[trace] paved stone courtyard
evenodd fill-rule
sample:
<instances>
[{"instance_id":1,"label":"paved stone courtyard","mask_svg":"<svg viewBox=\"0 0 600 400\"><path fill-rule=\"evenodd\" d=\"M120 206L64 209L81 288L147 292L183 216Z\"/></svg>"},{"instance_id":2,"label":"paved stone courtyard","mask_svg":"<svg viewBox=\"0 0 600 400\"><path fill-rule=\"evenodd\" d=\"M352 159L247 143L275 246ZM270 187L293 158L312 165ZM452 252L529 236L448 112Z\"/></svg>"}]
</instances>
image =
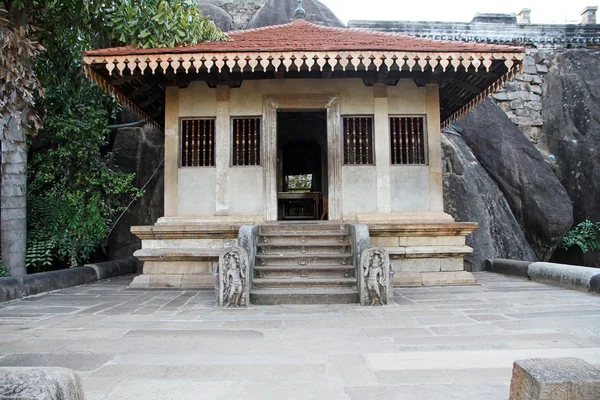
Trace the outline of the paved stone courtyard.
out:
<instances>
[{"instance_id":1,"label":"paved stone courtyard","mask_svg":"<svg viewBox=\"0 0 600 400\"><path fill-rule=\"evenodd\" d=\"M396 305L383 308L348 305L310 306L254 306L249 309L215 310L212 291L126 290L132 276L65 290L2 305L0 309L0 366L63 366L76 370L83 379L87 399L254 399L414 399L507 400L512 362L516 359L536 357L578 357L595 364L600 364L600 297L489 273L476 273L480 286L462 287L396 288Z\"/></svg>"}]
</instances>

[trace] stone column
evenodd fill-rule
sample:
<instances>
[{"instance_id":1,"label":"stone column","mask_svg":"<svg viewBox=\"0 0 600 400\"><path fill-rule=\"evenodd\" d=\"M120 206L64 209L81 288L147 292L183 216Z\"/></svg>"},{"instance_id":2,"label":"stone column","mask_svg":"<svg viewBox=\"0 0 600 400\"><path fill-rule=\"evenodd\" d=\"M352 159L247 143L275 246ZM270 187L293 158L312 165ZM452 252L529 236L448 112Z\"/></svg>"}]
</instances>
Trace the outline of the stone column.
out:
<instances>
[{"instance_id":1,"label":"stone column","mask_svg":"<svg viewBox=\"0 0 600 400\"><path fill-rule=\"evenodd\" d=\"M374 104L374 137L375 147L376 179L377 190L376 194L377 204L377 212L382 213L391 213L391 199L390 154L388 97L388 87L385 85L377 84L373 86Z\"/></svg>"},{"instance_id":2,"label":"stone column","mask_svg":"<svg viewBox=\"0 0 600 400\"><path fill-rule=\"evenodd\" d=\"M439 87L435 83L426 85L427 130L428 152L429 176L429 189L430 211L435 212L443 212L443 193L442 170L442 161L440 107L439 98Z\"/></svg>"},{"instance_id":3,"label":"stone column","mask_svg":"<svg viewBox=\"0 0 600 400\"><path fill-rule=\"evenodd\" d=\"M173 217L178 215L178 171L180 162L179 157L180 138L179 137L179 88L175 87L166 87L165 122L164 181L164 213L165 217Z\"/></svg>"},{"instance_id":4,"label":"stone column","mask_svg":"<svg viewBox=\"0 0 600 400\"><path fill-rule=\"evenodd\" d=\"M216 176L216 215L229 215L229 179L230 147L231 143L230 136L230 86L217 86L216 98L217 100L215 134L215 154Z\"/></svg>"}]
</instances>

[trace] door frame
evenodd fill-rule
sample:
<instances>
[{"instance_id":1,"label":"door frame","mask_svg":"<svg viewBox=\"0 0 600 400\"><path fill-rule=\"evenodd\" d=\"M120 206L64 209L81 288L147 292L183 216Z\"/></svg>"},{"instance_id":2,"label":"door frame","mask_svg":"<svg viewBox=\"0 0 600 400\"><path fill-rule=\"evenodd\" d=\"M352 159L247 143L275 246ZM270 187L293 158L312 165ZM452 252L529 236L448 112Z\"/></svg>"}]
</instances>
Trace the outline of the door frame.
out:
<instances>
[{"instance_id":1,"label":"door frame","mask_svg":"<svg viewBox=\"0 0 600 400\"><path fill-rule=\"evenodd\" d=\"M284 110L301 109L310 110L325 109L327 117L327 154L328 172L329 220L342 220L342 133L339 95L264 95L263 100L262 138L263 158L263 185L264 189L263 204L263 214L265 222L278 221L277 180L277 110Z\"/></svg>"}]
</instances>

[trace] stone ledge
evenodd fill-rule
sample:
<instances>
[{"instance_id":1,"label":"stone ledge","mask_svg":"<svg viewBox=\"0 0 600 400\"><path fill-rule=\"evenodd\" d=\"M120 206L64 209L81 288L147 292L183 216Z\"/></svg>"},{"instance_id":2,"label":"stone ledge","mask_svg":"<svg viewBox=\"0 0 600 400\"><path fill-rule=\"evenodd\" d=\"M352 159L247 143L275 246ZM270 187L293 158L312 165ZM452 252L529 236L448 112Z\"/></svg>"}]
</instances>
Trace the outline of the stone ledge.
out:
<instances>
[{"instance_id":1,"label":"stone ledge","mask_svg":"<svg viewBox=\"0 0 600 400\"><path fill-rule=\"evenodd\" d=\"M73 371L69 369L53 367L39 368L10 367L2 367L0 370L0 395L2 399L16 399L25 400L29 399L42 400L85 400L82 382L79 376Z\"/></svg>"},{"instance_id":2,"label":"stone ledge","mask_svg":"<svg viewBox=\"0 0 600 400\"><path fill-rule=\"evenodd\" d=\"M597 400L600 392L600 367L592 365L582 360L575 358L542 359L518 360L514 362L510 390L509 400Z\"/></svg>"},{"instance_id":3,"label":"stone ledge","mask_svg":"<svg viewBox=\"0 0 600 400\"><path fill-rule=\"evenodd\" d=\"M447 222L443 223L368 223L370 237L427 237L450 236L465 236L473 232L478 227L478 223L472 223Z\"/></svg>"},{"instance_id":4,"label":"stone ledge","mask_svg":"<svg viewBox=\"0 0 600 400\"><path fill-rule=\"evenodd\" d=\"M394 286L406 286L410 287L421 286L434 286L457 285L474 285L478 283L475 277L472 273L465 271L449 271L445 272L396 272L393 281Z\"/></svg>"},{"instance_id":5,"label":"stone ledge","mask_svg":"<svg viewBox=\"0 0 600 400\"><path fill-rule=\"evenodd\" d=\"M218 261L219 255L224 249L179 249L153 248L151 249L141 249L135 252L133 255L141 261Z\"/></svg>"},{"instance_id":6,"label":"stone ledge","mask_svg":"<svg viewBox=\"0 0 600 400\"><path fill-rule=\"evenodd\" d=\"M456 258L457 256L461 257L474 251L470 246L412 246L410 247L385 247L389 254L391 259L416 258Z\"/></svg>"},{"instance_id":7,"label":"stone ledge","mask_svg":"<svg viewBox=\"0 0 600 400\"><path fill-rule=\"evenodd\" d=\"M204 273L206 274L187 275L183 274L159 275L153 275L147 274L136 276L129 286L129 289L208 289L215 289L215 276L211 273Z\"/></svg>"},{"instance_id":8,"label":"stone ledge","mask_svg":"<svg viewBox=\"0 0 600 400\"><path fill-rule=\"evenodd\" d=\"M600 274L600 269L596 268L577 266L559 264L542 262L537 262L529 265L528 270L528 275L531 280L548 284L562 286L574 289L594 292L599 293L600 285L597 284Z\"/></svg>"},{"instance_id":9,"label":"stone ledge","mask_svg":"<svg viewBox=\"0 0 600 400\"><path fill-rule=\"evenodd\" d=\"M138 262L134 257L126 260L111 261L102 263L92 264L81 267L68 268L60 270L54 271L31 274L16 278L0 278L0 302L5 301L9 301L53 291L86 284L99 280L129 273L136 273Z\"/></svg>"},{"instance_id":10,"label":"stone ledge","mask_svg":"<svg viewBox=\"0 0 600 400\"><path fill-rule=\"evenodd\" d=\"M485 271L509 275L523 277L528 278L528 267L532 262L504 259L486 259L485 262Z\"/></svg>"}]
</instances>

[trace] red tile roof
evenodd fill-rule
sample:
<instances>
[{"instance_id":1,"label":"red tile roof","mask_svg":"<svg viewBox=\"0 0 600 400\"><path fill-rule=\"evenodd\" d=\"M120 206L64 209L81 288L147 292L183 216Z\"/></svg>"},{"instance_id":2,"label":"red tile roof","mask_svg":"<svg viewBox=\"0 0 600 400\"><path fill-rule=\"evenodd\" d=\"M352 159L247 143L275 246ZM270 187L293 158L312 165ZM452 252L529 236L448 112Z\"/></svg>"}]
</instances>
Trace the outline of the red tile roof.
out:
<instances>
[{"instance_id":1,"label":"red tile roof","mask_svg":"<svg viewBox=\"0 0 600 400\"><path fill-rule=\"evenodd\" d=\"M86 51L85 56L103 56L191 53L199 52L208 53L249 52L259 52L324 51L386 51L429 52L483 52L487 53L502 52L522 52L523 48L504 45L497 45L456 41L443 41L375 31L355 29L327 27L310 23L304 20L299 19L287 24L233 32L229 33L231 41L213 42L202 42L192 46L179 46L171 48L161 48L141 49L128 46Z\"/></svg>"}]
</instances>

